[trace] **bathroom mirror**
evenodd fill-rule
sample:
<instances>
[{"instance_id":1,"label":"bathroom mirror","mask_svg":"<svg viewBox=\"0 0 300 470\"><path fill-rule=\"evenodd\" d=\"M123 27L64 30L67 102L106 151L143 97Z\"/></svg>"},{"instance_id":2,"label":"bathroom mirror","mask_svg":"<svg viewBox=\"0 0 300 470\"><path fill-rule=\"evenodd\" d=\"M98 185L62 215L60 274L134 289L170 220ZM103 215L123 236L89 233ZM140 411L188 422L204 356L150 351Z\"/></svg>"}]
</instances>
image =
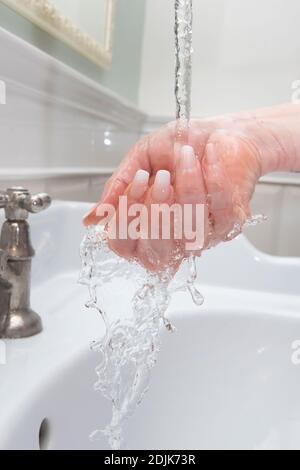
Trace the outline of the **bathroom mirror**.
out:
<instances>
[{"instance_id":1,"label":"bathroom mirror","mask_svg":"<svg viewBox=\"0 0 300 470\"><path fill-rule=\"evenodd\" d=\"M105 68L109 68L112 60L112 41L114 25L115 8L116 0L0 0L4 4L21 14L28 19L53 36L62 41L98 65Z\"/></svg>"}]
</instances>

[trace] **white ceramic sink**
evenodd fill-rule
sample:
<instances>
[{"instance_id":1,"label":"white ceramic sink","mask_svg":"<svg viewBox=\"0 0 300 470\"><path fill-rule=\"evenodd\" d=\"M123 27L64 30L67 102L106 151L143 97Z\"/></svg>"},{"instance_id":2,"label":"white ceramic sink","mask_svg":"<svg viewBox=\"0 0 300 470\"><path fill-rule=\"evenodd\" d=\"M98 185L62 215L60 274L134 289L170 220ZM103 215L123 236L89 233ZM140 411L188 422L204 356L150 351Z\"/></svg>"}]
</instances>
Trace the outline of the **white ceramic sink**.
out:
<instances>
[{"instance_id":1,"label":"white ceramic sink","mask_svg":"<svg viewBox=\"0 0 300 470\"><path fill-rule=\"evenodd\" d=\"M153 372L152 385L144 401L127 425L125 433L128 447L132 449L300 449L300 367L292 359L294 342L300 339L300 297L299 292L300 260L274 258L258 252L241 236L233 242L205 254L199 263L200 276L206 301L203 308L195 307L186 294L178 294L172 304L169 315L177 328L176 334L165 334L158 364ZM107 449L106 439L95 444L89 441L89 435L95 428L104 427L110 419L111 405L92 389L95 379L94 369L100 357L90 351L90 342L103 334L103 323L95 312L87 311L83 306L87 296L85 289L76 283L80 266L78 249L83 233L81 218L90 206L76 203L55 203L49 211L31 218L33 240L37 254L34 261L32 306L43 317L44 333L31 339L6 342L6 365L0 365L0 449Z\"/></svg>"}]
</instances>

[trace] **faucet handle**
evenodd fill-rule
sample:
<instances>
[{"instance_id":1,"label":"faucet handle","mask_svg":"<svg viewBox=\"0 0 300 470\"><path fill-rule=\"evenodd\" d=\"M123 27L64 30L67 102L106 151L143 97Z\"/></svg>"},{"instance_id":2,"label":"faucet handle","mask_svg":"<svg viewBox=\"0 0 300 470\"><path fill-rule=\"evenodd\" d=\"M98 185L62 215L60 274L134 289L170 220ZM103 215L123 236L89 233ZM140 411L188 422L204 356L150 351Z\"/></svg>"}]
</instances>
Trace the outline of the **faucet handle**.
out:
<instances>
[{"instance_id":1,"label":"faucet handle","mask_svg":"<svg viewBox=\"0 0 300 470\"><path fill-rule=\"evenodd\" d=\"M6 192L0 191L0 208L5 208L8 201L8 196Z\"/></svg>"},{"instance_id":2,"label":"faucet handle","mask_svg":"<svg viewBox=\"0 0 300 470\"><path fill-rule=\"evenodd\" d=\"M2 273L3 274L5 272L7 263L8 257L6 252L0 248L0 278Z\"/></svg>"},{"instance_id":3,"label":"faucet handle","mask_svg":"<svg viewBox=\"0 0 300 470\"><path fill-rule=\"evenodd\" d=\"M51 203L51 198L48 194L44 193L38 193L40 194L30 195L24 200L24 207L28 212L33 213L38 213L50 207Z\"/></svg>"},{"instance_id":4,"label":"faucet handle","mask_svg":"<svg viewBox=\"0 0 300 470\"><path fill-rule=\"evenodd\" d=\"M13 187L8 189L4 192L0 190L0 207L5 209L6 218L10 220L24 220L28 218L28 213L38 213L48 208L51 204L51 197L45 193L41 193L33 195L30 194L29 190L21 187Z\"/></svg>"}]
</instances>

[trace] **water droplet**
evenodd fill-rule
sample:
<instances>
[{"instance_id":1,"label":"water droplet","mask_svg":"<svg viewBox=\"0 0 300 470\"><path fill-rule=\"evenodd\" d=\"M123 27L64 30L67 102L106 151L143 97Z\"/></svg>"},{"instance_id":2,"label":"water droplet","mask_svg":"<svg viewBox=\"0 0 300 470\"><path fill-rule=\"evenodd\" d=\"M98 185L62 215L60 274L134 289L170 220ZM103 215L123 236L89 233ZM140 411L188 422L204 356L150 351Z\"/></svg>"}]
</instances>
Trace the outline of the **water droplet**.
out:
<instances>
[{"instance_id":1,"label":"water droplet","mask_svg":"<svg viewBox=\"0 0 300 470\"><path fill-rule=\"evenodd\" d=\"M204 298L200 291L194 286L196 285L192 285L188 287L188 289L192 297L193 302L198 306L202 306L204 303Z\"/></svg>"},{"instance_id":2,"label":"water droplet","mask_svg":"<svg viewBox=\"0 0 300 470\"><path fill-rule=\"evenodd\" d=\"M258 215L253 216L248 219L245 224L246 227L254 227L268 220L268 217L262 214L258 214Z\"/></svg>"}]
</instances>

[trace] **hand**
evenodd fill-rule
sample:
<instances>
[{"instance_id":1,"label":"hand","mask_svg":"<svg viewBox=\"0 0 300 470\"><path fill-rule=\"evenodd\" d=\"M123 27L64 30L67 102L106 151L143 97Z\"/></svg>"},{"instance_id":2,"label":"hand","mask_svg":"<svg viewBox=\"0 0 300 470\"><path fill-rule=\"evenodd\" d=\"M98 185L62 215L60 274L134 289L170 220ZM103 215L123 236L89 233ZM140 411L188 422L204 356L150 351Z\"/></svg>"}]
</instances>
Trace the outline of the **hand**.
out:
<instances>
[{"instance_id":1,"label":"hand","mask_svg":"<svg viewBox=\"0 0 300 470\"><path fill-rule=\"evenodd\" d=\"M176 123L172 123L139 141L133 148L107 183L100 203L83 219L86 225L97 224L102 219L97 214L103 204L111 204L119 211L119 196L127 195L129 207L135 203L143 203L149 209L153 203L164 203L170 205L174 203L185 204L206 204L205 217L203 223L205 236L202 246L195 250L197 255L204 249L223 241L229 240L239 233L250 214L249 204L257 181L261 174L261 163L255 139L255 126L252 120L243 119L222 118L210 121L192 121L187 139L189 146L175 144ZM183 258L187 256L184 240L180 241L173 239L165 240L161 237L157 240L130 239L124 240L109 240L110 247L121 256L128 258L136 258L147 268L154 271L162 269L172 261L176 252L174 265L175 269Z\"/></svg>"}]
</instances>

